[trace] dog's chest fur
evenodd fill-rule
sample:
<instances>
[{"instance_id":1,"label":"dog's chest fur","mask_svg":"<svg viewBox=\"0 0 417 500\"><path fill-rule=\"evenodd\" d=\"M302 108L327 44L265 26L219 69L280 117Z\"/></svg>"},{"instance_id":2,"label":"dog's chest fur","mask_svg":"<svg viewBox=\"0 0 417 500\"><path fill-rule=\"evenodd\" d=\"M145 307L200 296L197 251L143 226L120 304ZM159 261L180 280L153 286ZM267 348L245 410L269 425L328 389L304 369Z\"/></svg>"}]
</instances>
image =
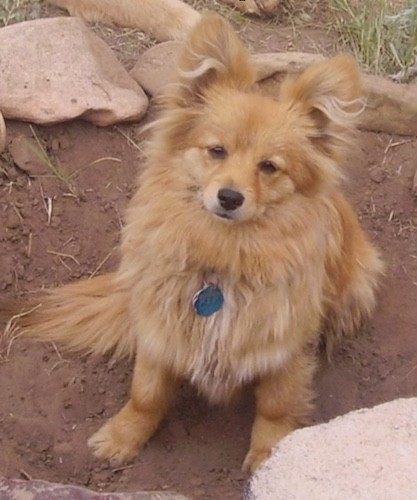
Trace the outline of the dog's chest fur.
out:
<instances>
[{"instance_id":1,"label":"dog's chest fur","mask_svg":"<svg viewBox=\"0 0 417 500\"><path fill-rule=\"evenodd\" d=\"M231 282L227 279L219 279L217 283L221 289L225 299L223 308L209 317L196 319L194 335L199 339L190 361L189 376L192 383L213 402L219 402L229 399L238 388L268 371L281 368L293 352L294 342L288 335L295 321L293 308L291 302L291 286L281 282L280 287L268 288L252 288L240 282Z\"/></svg>"},{"instance_id":2,"label":"dog's chest fur","mask_svg":"<svg viewBox=\"0 0 417 500\"><path fill-rule=\"evenodd\" d=\"M146 326L139 338L139 342L151 357L162 361L173 368L177 375L187 379L212 402L219 402L230 399L238 388L264 373L281 367L304 340L304 332L310 329L305 323L305 318L309 317L311 327L319 316L319 309L306 293L300 293L301 283L284 280L275 286L253 286L242 280L232 280L227 277L195 274L186 276L161 279L148 284L149 295L142 290L138 315L138 323L143 325L146 317ZM198 316L192 304L193 296L206 282L211 282L218 286L224 297L223 308L208 317ZM315 282L320 284L320 276L315 276ZM299 333L295 336L290 334L295 331Z\"/></svg>"}]
</instances>

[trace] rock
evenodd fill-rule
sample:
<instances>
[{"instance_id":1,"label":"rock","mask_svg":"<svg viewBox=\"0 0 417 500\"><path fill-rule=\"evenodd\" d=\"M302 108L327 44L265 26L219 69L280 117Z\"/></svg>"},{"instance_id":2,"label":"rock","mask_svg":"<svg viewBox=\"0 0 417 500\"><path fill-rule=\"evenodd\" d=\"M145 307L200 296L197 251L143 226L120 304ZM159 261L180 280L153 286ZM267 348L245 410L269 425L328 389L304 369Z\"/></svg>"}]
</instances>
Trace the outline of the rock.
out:
<instances>
[{"instance_id":1,"label":"rock","mask_svg":"<svg viewBox=\"0 0 417 500\"><path fill-rule=\"evenodd\" d=\"M176 73L178 52L182 46L182 42L171 41L158 44L145 51L138 59L134 67L131 71L131 75L148 94L155 96L169 84L174 81ZM324 56L317 54L313 54L297 52L288 52L286 53L265 53L253 54L251 58L257 73L257 80L261 81L279 72L290 73L296 73L302 71L310 64L324 60Z\"/></svg>"},{"instance_id":2,"label":"rock","mask_svg":"<svg viewBox=\"0 0 417 500\"><path fill-rule=\"evenodd\" d=\"M360 126L371 131L383 132L406 135L417 135L417 85L397 84L385 78L371 75L364 75L364 93L366 100L366 106L362 114ZM177 53L181 46L181 42L167 42L155 46L143 53L131 73L137 82L151 95L157 95L171 82L175 79ZM283 53L261 53L252 55L252 61L255 67L260 88L266 94L276 98L279 94L279 84L271 78L278 74L300 73L311 64L325 60L323 55L298 52L285 52Z\"/></svg>"},{"instance_id":3,"label":"rock","mask_svg":"<svg viewBox=\"0 0 417 500\"><path fill-rule=\"evenodd\" d=\"M398 498L409 499L416 497L416 480L415 465L417 461L417 398L398 400L380 405L372 409L363 409L355 411L324 424L298 430L282 440L271 456L259 469L252 478L248 496L249 500L292 500L353 499L357 500Z\"/></svg>"},{"instance_id":4,"label":"rock","mask_svg":"<svg viewBox=\"0 0 417 500\"><path fill-rule=\"evenodd\" d=\"M370 169L369 174L370 177L372 181L378 184L384 181L385 179L385 173L382 168L374 167Z\"/></svg>"},{"instance_id":5,"label":"rock","mask_svg":"<svg viewBox=\"0 0 417 500\"><path fill-rule=\"evenodd\" d=\"M86 500L187 500L187 498L179 494L167 492L145 492L123 493L100 493L77 486L65 485L39 480L33 480L25 481L0 477L0 498L19 500L46 500L44 499L53 500L71 499Z\"/></svg>"},{"instance_id":6,"label":"rock","mask_svg":"<svg viewBox=\"0 0 417 500\"><path fill-rule=\"evenodd\" d=\"M23 136L17 136L9 143L8 148L14 162L18 167L29 175L33 176L46 174L48 172L48 168L45 162L42 162L41 158L42 152L34 139Z\"/></svg>"},{"instance_id":7,"label":"rock","mask_svg":"<svg viewBox=\"0 0 417 500\"><path fill-rule=\"evenodd\" d=\"M173 41L169 41L163 43L157 44L140 55L130 74L141 86L148 94L155 96L170 83L174 80L177 64L177 56L182 43Z\"/></svg>"},{"instance_id":8,"label":"rock","mask_svg":"<svg viewBox=\"0 0 417 500\"><path fill-rule=\"evenodd\" d=\"M8 214L6 220L4 224L7 229L15 229L21 226L22 222L17 213L11 210Z\"/></svg>"},{"instance_id":9,"label":"rock","mask_svg":"<svg viewBox=\"0 0 417 500\"><path fill-rule=\"evenodd\" d=\"M364 94L366 105L361 117L361 126L367 130L405 135L417 135L417 85L395 83L383 77L365 74L363 78L364 84ZM323 56L315 54L301 53L280 53L258 54L253 57L257 70L258 80L265 80L265 87L270 95L277 96L279 92L279 86L269 86L265 79L279 73L289 73L300 72L310 64L319 60L323 60Z\"/></svg>"},{"instance_id":10,"label":"rock","mask_svg":"<svg viewBox=\"0 0 417 500\"><path fill-rule=\"evenodd\" d=\"M77 118L82 118L100 126L104 126L123 121L137 121L145 114L148 104L147 98L143 91L120 64L109 47L79 20L75 18L46 18L14 24L0 29L0 108L5 118L11 118L43 124L49 124Z\"/></svg>"},{"instance_id":11,"label":"rock","mask_svg":"<svg viewBox=\"0 0 417 500\"><path fill-rule=\"evenodd\" d=\"M276 52L272 53L260 53L252 55L252 62L255 67L258 81L261 81L278 73L298 73L304 70L311 64L325 60L325 57L319 54L299 52L284 52L280 53Z\"/></svg>"},{"instance_id":12,"label":"rock","mask_svg":"<svg viewBox=\"0 0 417 500\"><path fill-rule=\"evenodd\" d=\"M367 102L365 113L363 115L363 126L368 129L382 132L399 134L404 135L417 135L417 85L413 84L401 84L393 82L385 78L371 75L366 75L364 79L365 87L365 95Z\"/></svg>"}]
</instances>

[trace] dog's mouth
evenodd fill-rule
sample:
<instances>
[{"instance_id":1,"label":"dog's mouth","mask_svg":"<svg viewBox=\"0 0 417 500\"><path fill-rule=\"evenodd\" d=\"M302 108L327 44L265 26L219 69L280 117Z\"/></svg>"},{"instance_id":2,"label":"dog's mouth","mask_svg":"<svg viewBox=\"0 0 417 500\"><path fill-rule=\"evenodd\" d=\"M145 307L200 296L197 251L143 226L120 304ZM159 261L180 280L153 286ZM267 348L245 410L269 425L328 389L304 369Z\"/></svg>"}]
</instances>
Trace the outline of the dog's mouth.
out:
<instances>
[{"instance_id":1,"label":"dog's mouth","mask_svg":"<svg viewBox=\"0 0 417 500\"><path fill-rule=\"evenodd\" d=\"M233 220L234 218L232 214L227 212L219 211L215 211L214 214L215 215L220 218L227 220Z\"/></svg>"}]
</instances>

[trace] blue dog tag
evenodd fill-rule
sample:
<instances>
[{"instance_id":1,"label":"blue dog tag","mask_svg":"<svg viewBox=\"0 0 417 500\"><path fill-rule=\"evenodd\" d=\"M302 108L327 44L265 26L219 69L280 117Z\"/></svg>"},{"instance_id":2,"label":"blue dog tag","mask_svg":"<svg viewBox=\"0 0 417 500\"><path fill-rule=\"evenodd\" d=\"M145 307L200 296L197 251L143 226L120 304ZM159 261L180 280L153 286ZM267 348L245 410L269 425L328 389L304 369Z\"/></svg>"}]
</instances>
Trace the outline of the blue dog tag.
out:
<instances>
[{"instance_id":1,"label":"blue dog tag","mask_svg":"<svg viewBox=\"0 0 417 500\"><path fill-rule=\"evenodd\" d=\"M224 297L221 291L217 286L212 284L208 284L196 293L193 298L193 306L195 310L198 315L207 317L213 314L221 309L224 303Z\"/></svg>"}]
</instances>

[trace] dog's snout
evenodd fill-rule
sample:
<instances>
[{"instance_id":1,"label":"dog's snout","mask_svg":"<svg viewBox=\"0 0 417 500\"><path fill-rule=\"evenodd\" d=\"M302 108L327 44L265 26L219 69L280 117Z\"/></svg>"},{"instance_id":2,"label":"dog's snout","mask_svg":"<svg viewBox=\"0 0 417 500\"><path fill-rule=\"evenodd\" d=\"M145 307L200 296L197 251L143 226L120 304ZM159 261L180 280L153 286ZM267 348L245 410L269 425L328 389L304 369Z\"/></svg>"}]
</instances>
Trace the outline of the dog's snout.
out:
<instances>
[{"instance_id":1,"label":"dog's snout","mask_svg":"<svg viewBox=\"0 0 417 500\"><path fill-rule=\"evenodd\" d=\"M243 204L245 198L240 192L232 189L227 188L223 188L218 191L218 198L220 206L226 210L231 211L235 210Z\"/></svg>"}]
</instances>

